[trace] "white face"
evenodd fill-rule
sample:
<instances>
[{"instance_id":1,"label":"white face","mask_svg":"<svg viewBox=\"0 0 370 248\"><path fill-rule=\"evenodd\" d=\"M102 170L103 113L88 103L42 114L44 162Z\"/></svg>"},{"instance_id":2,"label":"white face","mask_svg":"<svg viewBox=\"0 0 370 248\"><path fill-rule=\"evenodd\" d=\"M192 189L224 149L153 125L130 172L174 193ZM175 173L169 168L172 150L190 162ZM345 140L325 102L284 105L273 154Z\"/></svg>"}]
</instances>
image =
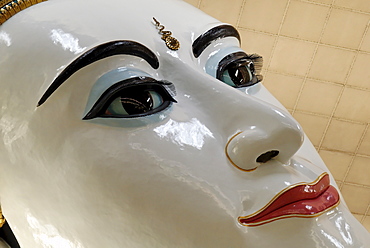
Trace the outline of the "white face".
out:
<instances>
[{"instance_id":1,"label":"white face","mask_svg":"<svg viewBox=\"0 0 370 248\"><path fill-rule=\"evenodd\" d=\"M0 146L0 193L3 212L22 247L152 247L298 247L369 247L370 237L350 213L335 188L335 182L308 140L303 141L304 134L298 124L266 90L260 83L246 86L251 80L250 62L257 62L241 50L234 30L181 1L121 0L98 1L68 0L51 0L31 7L14 16L0 27L0 125L2 142ZM180 50L170 50L159 34L152 17L156 18L180 43ZM232 73L244 74L239 81L232 77ZM237 89L233 83L243 85Z\"/></svg>"}]
</instances>

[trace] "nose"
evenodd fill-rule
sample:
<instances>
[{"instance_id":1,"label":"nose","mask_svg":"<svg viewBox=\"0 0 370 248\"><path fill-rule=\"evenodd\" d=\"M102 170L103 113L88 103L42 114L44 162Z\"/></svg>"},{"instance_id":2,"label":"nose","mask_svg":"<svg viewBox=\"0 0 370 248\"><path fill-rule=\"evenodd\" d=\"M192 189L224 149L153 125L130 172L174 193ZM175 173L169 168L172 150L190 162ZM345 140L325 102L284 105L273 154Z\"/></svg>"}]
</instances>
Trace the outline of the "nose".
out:
<instances>
[{"instance_id":1,"label":"nose","mask_svg":"<svg viewBox=\"0 0 370 248\"><path fill-rule=\"evenodd\" d=\"M178 92L187 92L183 100L190 103L186 105L186 113L197 114L201 120L208 124L209 128L219 133L219 137L225 137L223 145L225 150L226 156L232 165L243 171L252 171L262 164L267 163L272 159L278 160L282 163L287 163L302 145L304 136L301 128L290 114L269 103L273 97L265 91L263 85L261 90L257 90L258 94L249 95L242 91L231 87L220 81L193 69L182 64L183 70L174 76L174 74L164 75L175 82L184 82L177 84ZM166 66L173 67L177 63L166 63Z\"/></svg>"},{"instance_id":2,"label":"nose","mask_svg":"<svg viewBox=\"0 0 370 248\"><path fill-rule=\"evenodd\" d=\"M249 172L255 170L260 165L267 162L272 159L276 159L283 163L287 163L291 157L295 154L300 147L303 141L303 133L300 128L290 116L280 116L285 121L268 123L270 125L251 126L231 137L226 145L225 152L227 157L232 164L240 170Z\"/></svg>"}]
</instances>

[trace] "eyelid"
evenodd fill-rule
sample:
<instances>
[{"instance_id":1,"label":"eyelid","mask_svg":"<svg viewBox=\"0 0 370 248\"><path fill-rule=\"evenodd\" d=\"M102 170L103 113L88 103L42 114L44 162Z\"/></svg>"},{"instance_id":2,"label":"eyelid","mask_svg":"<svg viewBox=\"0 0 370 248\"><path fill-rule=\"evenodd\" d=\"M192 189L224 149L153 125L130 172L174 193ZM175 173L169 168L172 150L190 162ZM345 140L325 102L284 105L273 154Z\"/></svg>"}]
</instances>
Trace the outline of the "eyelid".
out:
<instances>
[{"instance_id":1,"label":"eyelid","mask_svg":"<svg viewBox=\"0 0 370 248\"><path fill-rule=\"evenodd\" d=\"M232 63L237 63L243 60L249 61L252 62L251 58L250 60L247 54L243 52L235 52L237 53L233 53L226 56L219 62L216 75L216 78L220 78L226 67Z\"/></svg>"},{"instance_id":2,"label":"eyelid","mask_svg":"<svg viewBox=\"0 0 370 248\"><path fill-rule=\"evenodd\" d=\"M219 62L227 56L231 54L239 52L243 52L243 51L240 47L236 46L233 46L229 47L217 50L212 53L207 60L206 64L205 65L205 69L206 73L210 75L215 78L217 78L217 71L219 63Z\"/></svg>"},{"instance_id":3,"label":"eyelid","mask_svg":"<svg viewBox=\"0 0 370 248\"><path fill-rule=\"evenodd\" d=\"M237 88L242 87L251 86L260 82L263 80L263 76L261 74L263 62L263 57L257 54L247 54L244 52L237 52L228 55L222 59L218 65L216 76L216 78L222 81L222 75L225 71L230 65L243 66L244 63L248 63L248 67L250 71L252 74L252 80L243 84L238 86L233 86ZM251 68L251 64L253 64L253 69Z\"/></svg>"},{"instance_id":4,"label":"eyelid","mask_svg":"<svg viewBox=\"0 0 370 248\"><path fill-rule=\"evenodd\" d=\"M134 86L143 85L158 87L158 86L163 88L163 91L168 99L173 102L178 102L173 98L176 94L173 84L167 81L158 81L150 77L141 76L141 77L130 78L116 83L109 87L100 97L95 103L92 107L90 111L86 114L83 120L88 120L97 117L101 110L111 101L113 96L118 93L122 90L126 88Z\"/></svg>"},{"instance_id":5,"label":"eyelid","mask_svg":"<svg viewBox=\"0 0 370 248\"><path fill-rule=\"evenodd\" d=\"M148 74L146 71L147 68L143 68L143 70L137 68L129 67L121 67L108 72L104 74L95 82L90 91L83 115L84 117L90 111L92 107L97 101L104 92L110 87L118 82L128 79L138 77L153 77L152 74Z\"/></svg>"}]
</instances>

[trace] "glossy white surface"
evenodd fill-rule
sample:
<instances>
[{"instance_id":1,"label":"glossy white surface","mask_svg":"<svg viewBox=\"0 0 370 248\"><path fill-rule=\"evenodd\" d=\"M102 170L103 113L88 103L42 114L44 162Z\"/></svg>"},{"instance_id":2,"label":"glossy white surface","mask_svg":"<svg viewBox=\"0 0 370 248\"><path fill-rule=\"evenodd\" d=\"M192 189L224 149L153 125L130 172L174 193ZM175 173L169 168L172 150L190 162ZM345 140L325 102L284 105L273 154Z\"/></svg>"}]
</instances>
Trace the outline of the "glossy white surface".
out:
<instances>
[{"instance_id":1,"label":"glossy white surface","mask_svg":"<svg viewBox=\"0 0 370 248\"><path fill-rule=\"evenodd\" d=\"M258 211L280 192L293 184L315 181L327 169L307 138L300 147L304 135L300 127L261 84L239 90L225 84L205 72L214 69L210 62L238 44L235 38L227 38L214 41L197 60L193 55L191 45L198 36L221 23L181 1L173 0L107 0L103 2L96 0L50 0L24 10L0 26L0 136L0 193L2 209L22 248L55 247L87 248L118 247L140 248L169 247L216 247L339 248L346 247L361 248L370 247L370 235L351 214L342 200L339 206L315 218L290 218L255 227L246 227L238 224L237 218ZM121 81L139 70L138 76L149 75L156 80L168 80L176 86L176 102L164 111L145 117L126 119L106 119L81 120L100 93L118 80L111 72L118 69L125 72L121 74ZM127 55L114 56L94 63L74 74L41 107L36 107L40 98L58 74L79 55L96 46L114 40L129 40L142 43L159 57L160 69L154 69L143 59ZM182 43L179 51L171 51L166 47L151 18L155 17ZM273 149L280 150L279 156L264 164L256 164L255 159L262 153ZM227 152L232 162L238 167L246 169L258 166L254 172L245 172L235 167L227 158L224 147L230 141Z\"/></svg>"}]
</instances>

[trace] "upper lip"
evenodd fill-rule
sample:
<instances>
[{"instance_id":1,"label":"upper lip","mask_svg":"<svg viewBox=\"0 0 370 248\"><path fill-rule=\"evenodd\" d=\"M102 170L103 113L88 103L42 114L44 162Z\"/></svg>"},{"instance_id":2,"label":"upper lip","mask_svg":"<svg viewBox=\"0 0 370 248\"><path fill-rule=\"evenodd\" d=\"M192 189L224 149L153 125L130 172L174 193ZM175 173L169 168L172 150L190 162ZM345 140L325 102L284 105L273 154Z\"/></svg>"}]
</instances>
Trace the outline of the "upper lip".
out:
<instances>
[{"instance_id":1,"label":"upper lip","mask_svg":"<svg viewBox=\"0 0 370 248\"><path fill-rule=\"evenodd\" d=\"M293 217L315 217L336 206L339 202L339 195L335 188L330 185L329 173L324 173L311 183L302 183L286 188L275 196L271 201L258 211L252 214L238 218L240 224L247 226L252 226L261 225L279 219Z\"/></svg>"}]
</instances>

